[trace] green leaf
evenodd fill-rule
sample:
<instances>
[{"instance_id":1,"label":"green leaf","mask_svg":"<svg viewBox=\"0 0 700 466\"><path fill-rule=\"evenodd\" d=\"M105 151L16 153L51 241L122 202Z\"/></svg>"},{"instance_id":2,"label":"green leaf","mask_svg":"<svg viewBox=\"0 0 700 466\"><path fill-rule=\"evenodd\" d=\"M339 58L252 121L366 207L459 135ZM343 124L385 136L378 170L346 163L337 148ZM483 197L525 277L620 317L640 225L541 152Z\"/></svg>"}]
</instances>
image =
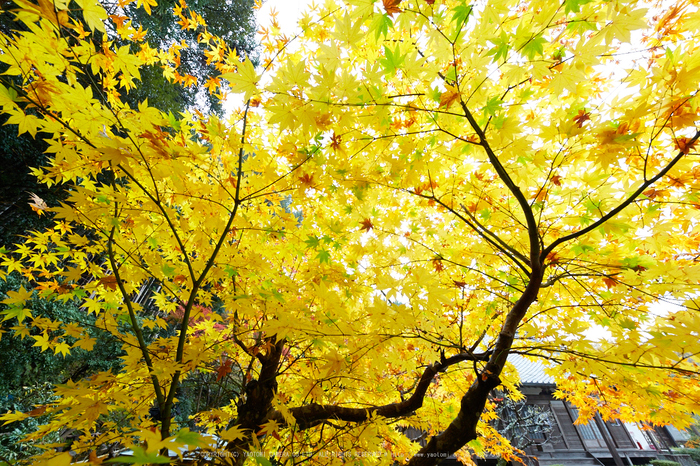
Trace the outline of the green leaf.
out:
<instances>
[{"instance_id":1,"label":"green leaf","mask_svg":"<svg viewBox=\"0 0 700 466\"><path fill-rule=\"evenodd\" d=\"M577 255L585 255L591 252L595 252L596 248L592 246L585 244L580 244L578 245L577 245L572 248L573 252Z\"/></svg>"},{"instance_id":2,"label":"green leaf","mask_svg":"<svg viewBox=\"0 0 700 466\"><path fill-rule=\"evenodd\" d=\"M207 445L206 441L202 437L199 433L190 431L189 428L184 428L178 432L175 438L175 442L179 444L191 446L196 447L203 447Z\"/></svg>"},{"instance_id":3,"label":"green leaf","mask_svg":"<svg viewBox=\"0 0 700 466\"><path fill-rule=\"evenodd\" d=\"M0 104L2 104L16 101L17 97L17 91L11 87L7 87L7 88L0 84Z\"/></svg>"},{"instance_id":4,"label":"green leaf","mask_svg":"<svg viewBox=\"0 0 700 466\"><path fill-rule=\"evenodd\" d=\"M5 316L3 320L4 321L12 319L16 317L20 323L27 317L31 318L32 316L31 310L23 307L22 306L18 307L13 306L6 310L1 313Z\"/></svg>"},{"instance_id":5,"label":"green leaf","mask_svg":"<svg viewBox=\"0 0 700 466\"><path fill-rule=\"evenodd\" d=\"M576 13L580 12L580 7L593 1L594 0L565 0L564 5L565 3L565 13L573 12Z\"/></svg>"},{"instance_id":6,"label":"green leaf","mask_svg":"<svg viewBox=\"0 0 700 466\"><path fill-rule=\"evenodd\" d=\"M381 15L376 15L374 20L370 28L375 30L375 40L379 40L380 36L384 35L385 37L388 33L389 29L393 29L394 25L392 20L390 16L386 14Z\"/></svg>"},{"instance_id":7,"label":"green leaf","mask_svg":"<svg viewBox=\"0 0 700 466\"><path fill-rule=\"evenodd\" d=\"M453 16L451 21L453 22L457 21L460 25L461 24L465 23L471 14L473 9L472 5L466 5L466 2L462 2L462 3L453 9Z\"/></svg>"},{"instance_id":8,"label":"green leaf","mask_svg":"<svg viewBox=\"0 0 700 466\"><path fill-rule=\"evenodd\" d=\"M316 257L319 261L319 263L330 263L330 252L324 249L319 252Z\"/></svg>"},{"instance_id":9,"label":"green leaf","mask_svg":"<svg viewBox=\"0 0 700 466\"><path fill-rule=\"evenodd\" d=\"M536 55L544 56L544 50L543 45L547 42L543 36L539 35L531 39L526 43L524 45L522 49L522 53L530 60L534 59Z\"/></svg>"},{"instance_id":10,"label":"green leaf","mask_svg":"<svg viewBox=\"0 0 700 466\"><path fill-rule=\"evenodd\" d=\"M168 112L168 122L171 127L177 131L180 131L181 126L181 122L176 119L175 115L172 114L172 112Z\"/></svg>"},{"instance_id":11,"label":"green leaf","mask_svg":"<svg viewBox=\"0 0 700 466\"><path fill-rule=\"evenodd\" d=\"M320 240L317 236L308 235L307 238L308 239L303 242L307 245L307 248L317 248L320 244Z\"/></svg>"},{"instance_id":12,"label":"green leaf","mask_svg":"<svg viewBox=\"0 0 700 466\"><path fill-rule=\"evenodd\" d=\"M460 33L464 30L464 26L467 22L474 8L470 5L466 5L466 2L462 1L464 2L453 9L452 22L456 22L456 29L455 36L452 41L456 41Z\"/></svg>"},{"instance_id":13,"label":"green leaf","mask_svg":"<svg viewBox=\"0 0 700 466\"><path fill-rule=\"evenodd\" d=\"M176 268L171 265L167 263L163 264L163 265L161 269L163 273L166 277L171 277L174 273L176 269Z\"/></svg>"},{"instance_id":14,"label":"green leaf","mask_svg":"<svg viewBox=\"0 0 700 466\"><path fill-rule=\"evenodd\" d=\"M597 31L598 29L596 24L592 22L581 20L576 20L578 21L573 21L568 24L567 27L568 30L576 32L577 34L581 34L587 31Z\"/></svg>"},{"instance_id":15,"label":"green leaf","mask_svg":"<svg viewBox=\"0 0 700 466\"><path fill-rule=\"evenodd\" d=\"M272 466L271 462L266 458L261 456L255 455L254 454L254 458L258 464L259 463L262 466Z\"/></svg>"},{"instance_id":16,"label":"green leaf","mask_svg":"<svg viewBox=\"0 0 700 466\"><path fill-rule=\"evenodd\" d=\"M483 445L478 439L474 439L469 442L468 443L469 447L474 450L474 452L478 455L482 454L485 450Z\"/></svg>"},{"instance_id":17,"label":"green leaf","mask_svg":"<svg viewBox=\"0 0 700 466\"><path fill-rule=\"evenodd\" d=\"M156 452L146 452L143 448L136 446L132 447L133 456L121 456L107 460L106 462L113 463L142 464L163 464L170 463L170 458L165 456L161 456Z\"/></svg>"},{"instance_id":18,"label":"green leaf","mask_svg":"<svg viewBox=\"0 0 700 466\"><path fill-rule=\"evenodd\" d=\"M501 110L502 103L501 99L497 97L493 97L488 100L484 109L484 114L495 116L497 111Z\"/></svg>"},{"instance_id":19,"label":"green leaf","mask_svg":"<svg viewBox=\"0 0 700 466\"><path fill-rule=\"evenodd\" d=\"M488 40L495 45L488 51L487 55L494 55L494 62L496 62L502 57L505 63L507 59L507 55L510 47L507 34L503 31L501 31L501 35L497 38Z\"/></svg>"},{"instance_id":20,"label":"green leaf","mask_svg":"<svg viewBox=\"0 0 700 466\"><path fill-rule=\"evenodd\" d=\"M624 318L619 322L619 326L624 329L633 330L636 328L636 323L630 319L628 318Z\"/></svg>"},{"instance_id":21,"label":"green leaf","mask_svg":"<svg viewBox=\"0 0 700 466\"><path fill-rule=\"evenodd\" d=\"M380 64L384 67L386 73L390 74L395 72L403 63L406 55L400 55L399 44L396 45L393 51L384 45L385 58L380 60Z\"/></svg>"}]
</instances>

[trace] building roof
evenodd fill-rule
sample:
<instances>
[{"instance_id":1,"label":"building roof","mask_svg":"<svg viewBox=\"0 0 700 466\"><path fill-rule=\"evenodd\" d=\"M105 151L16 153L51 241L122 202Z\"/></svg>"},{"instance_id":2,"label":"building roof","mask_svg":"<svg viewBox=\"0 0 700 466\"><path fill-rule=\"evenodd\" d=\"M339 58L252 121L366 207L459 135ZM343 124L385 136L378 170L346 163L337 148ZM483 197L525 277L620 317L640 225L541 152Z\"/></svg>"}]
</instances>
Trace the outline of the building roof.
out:
<instances>
[{"instance_id":1,"label":"building roof","mask_svg":"<svg viewBox=\"0 0 700 466\"><path fill-rule=\"evenodd\" d=\"M539 359L532 359L511 353L508 358L508 362L512 363L519 373L521 384L526 385L555 385L555 381L553 377L549 376L545 372L546 365Z\"/></svg>"}]
</instances>

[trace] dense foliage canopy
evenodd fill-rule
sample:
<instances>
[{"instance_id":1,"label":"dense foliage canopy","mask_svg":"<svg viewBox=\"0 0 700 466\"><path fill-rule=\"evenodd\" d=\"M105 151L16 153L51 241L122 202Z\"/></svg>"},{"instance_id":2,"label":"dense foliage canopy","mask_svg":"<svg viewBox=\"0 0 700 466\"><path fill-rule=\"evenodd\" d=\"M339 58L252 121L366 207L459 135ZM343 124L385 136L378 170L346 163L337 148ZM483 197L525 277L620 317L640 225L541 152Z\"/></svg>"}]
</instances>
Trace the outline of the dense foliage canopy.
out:
<instances>
[{"instance_id":1,"label":"dense foliage canopy","mask_svg":"<svg viewBox=\"0 0 700 466\"><path fill-rule=\"evenodd\" d=\"M76 430L68 453L50 444L41 459L63 465L74 459L95 463L127 446L135 463L168 462L167 449L211 463L262 462L340 464L350 458L381 464L434 464L454 452L467 463L472 452L510 456L512 448L488 422L496 414L488 395L497 387L518 400L518 376L506 358L513 352L550 360L562 396L577 405L580 415L684 426L699 409L699 211L698 105L700 13L689 2L566 1L361 0L329 1L303 17L298 38L279 36L274 26L262 31L263 55L258 68L208 31L201 16L181 1L173 10L183 28L197 31L203 57L220 74L207 82L207 90L242 96L241 108L226 118L194 112L167 115L143 101L134 109L122 97L138 88L141 68L157 65L168 79L187 86L198 80L178 68L178 48L149 45L121 14L109 16L94 0L14 0L27 31L2 36L0 61L9 65L0 88L0 106L19 130L46 139L51 161L34 173L47 184L66 183L70 198L59 207L48 209L57 224L2 255L3 275L21 273L44 299L78 300L97 327L121 343L120 368L56 386L54 400L30 412L12 411L1 417L8 422L41 415L47 421L31 437L38 442L67 424ZM36 315L27 302L33 292L23 288L4 299L6 319L43 350L63 354L92 349L96 339L84 324ZM209 383L226 381L226 398L198 412L187 429L173 420L183 384L196 378ZM427 432L429 441L422 448L400 433L408 425ZM107 26L119 33L119 42L104 39Z\"/></svg>"},{"instance_id":2,"label":"dense foliage canopy","mask_svg":"<svg viewBox=\"0 0 700 466\"><path fill-rule=\"evenodd\" d=\"M52 385L83 378L99 370L111 370L120 366L120 341L105 337L105 333L93 326L95 317L81 310L80 298L63 301L49 301L36 296L26 305L33 311L33 317L48 317L60 321L76 321L89 328L88 333L98 341L92 350L77 349L68 354L47 351L19 331L11 320L5 320L0 326L0 350L3 362L0 366L0 414L10 410L31 411L34 405L43 404L53 400ZM184 40L188 47L180 56L180 68L200 78L197 84L185 88L166 79L157 64L140 68L139 88L121 94L122 100L134 108L147 97L149 104L167 113L177 114L188 109L220 112L219 96L208 93L204 86L206 80L215 69L199 58L202 52L198 45L196 31L180 29L179 18L171 14L173 4L162 3L149 12L132 4L126 6L102 1L109 14L117 14L125 7L135 27L144 33L147 40L167 48ZM50 154L43 154L48 146L42 138L34 138L28 133L18 134L17 125L3 125L0 129L0 164L3 168L0 172L0 247L23 242L26 232L45 228L53 223L51 215L35 215L28 200L55 206L65 199L69 186L65 184L48 186L39 182L29 168L45 165ZM238 0L234 2L211 0L194 4L202 12L209 28L241 54L254 55L253 0ZM197 374L180 387L177 420L184 423L192 412L223 404L230 399L226 381L211 381L208 374ZM0 426L0 461L12 462L42 451L33 441L21 441L24 436L45 420L43 415ZM5 282L0 282L0 299L6 297L7 291L16 291L23 287L31 289L32 283L15 273ZM0 11L0 29L8 34L24 29L24 25L14 20L14 8ZM71 9L73 20L81 21L80 9ZM60 431L43 438L44 442L59 439ZM92 77L87 73L80 78L83 84L89 84ZM119 41L115 31L107 27L107 34ZM206 391L194 386L203 382L207 384ZM6 122L10 115L1 115L0 123ZM15 84L21 83L21 77L14 75ZM0 72L8 68L3 62ZM101 40L102 36L95 36L93 40Z\"/></svg>"}]
</instances>

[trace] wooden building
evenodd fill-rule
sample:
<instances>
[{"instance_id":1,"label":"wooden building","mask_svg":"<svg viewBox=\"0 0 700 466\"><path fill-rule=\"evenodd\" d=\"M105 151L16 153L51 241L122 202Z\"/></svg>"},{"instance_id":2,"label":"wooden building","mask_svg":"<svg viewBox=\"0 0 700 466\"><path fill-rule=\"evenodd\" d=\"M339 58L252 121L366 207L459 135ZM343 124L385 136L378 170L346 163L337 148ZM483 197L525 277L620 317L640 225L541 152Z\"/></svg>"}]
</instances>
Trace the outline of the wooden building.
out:
<instances>
[{"instance_id":1,"label":"wooden building","mask_svg":"<svg viewBox=\"0 0 700 466\"><path fill-rule=\"evenodd\" d=\"M696 466L689 456L673 454L667 447L676 445L661 439L661 435L654 430L645 430L634 424L625 424L618 421L604 422L598 414L589 424L575 425L579 412L571 404L553 397L556 386L553 378L544 373L544 364L512 354L508 360L514 364L519 373L521 381L521 390L526 397L523 403L512 404L500 410L495 427L518 448L527 454L522 459L526 466L618 466L645 465L654 459L666 459L679 462L683 466ZM424 446L426 441L425 433L413 428L408 428L403 432L410 438ZM498 458L473 458L479 466L497 466ZM452 456L442 461L441 466L460 466L461 462Z\"/></svg>"},{"instance_id":2,"label":"wooden building","mask_svg":"<svg viewBox=\"0 0 700 466\"><path fill-rule=\"evenodd\" d=\"M658 457L658 450L654 448L653 444L645 439L642 431L634 426L626 425L618 421L605 422L598 416L587 424L581 425L574 424L578 417L577 409L565 401L554 399L553 394L556 388L553 379L544 372L544 366L540 363L513 354L509 359L517 368L521 379L521 390L526 397L525 405L535 407L539 412L550 412L551 425L538 430L530 428L532 440L523 449L528 456L524 459L527 464L535 466L567 465L616 465L615 456L625 465L647 464L651 460ZM518 439L510 439L516 445Z\"/></svg>"}]
</instances>

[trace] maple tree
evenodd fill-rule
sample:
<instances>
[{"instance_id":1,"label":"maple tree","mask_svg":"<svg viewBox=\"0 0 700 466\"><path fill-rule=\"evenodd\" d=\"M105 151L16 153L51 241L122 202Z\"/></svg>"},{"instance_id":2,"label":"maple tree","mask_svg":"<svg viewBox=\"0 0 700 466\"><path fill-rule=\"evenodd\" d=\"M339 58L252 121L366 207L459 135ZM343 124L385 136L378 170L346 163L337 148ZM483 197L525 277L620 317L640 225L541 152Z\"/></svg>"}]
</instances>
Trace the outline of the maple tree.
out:
<instances>
[{"instance_id":1,"label":"maple tree","mask_svg":"<svg viewBox=\"0 0 700 466\"><path fill-rule=\"evenodd\" d=\"M512 456L512 447L490 424L496 413L488 395L496 388L519 400L517 372L506 362L510 352L549 359L562 396L576 405L580 415L686 426L699 407L698 210L698 90L700 57L695 46L700 22L697 7L686 2L659 5L625 1L402 1L330 1L302 17L299 37L280 36L275 25L262 31L263 57L259 69L206 30L203 19L182 1L173 9L185 28L196 29L205 60L221 74L206 85L211 92L242 94L242 107L227 118L193 112L167 116L144 101L134 110L120 96L138 86L140 67L158 65L167 78L186 86L196 80L178 71L177 50L150 46L128 21L111 17L94 1L14 0L27 31L3 36L0 59L22 83L2 78L0 105L12 124L47 141L52 161L34 173L47 184L66 183L71 193L65 205L50 209L57 223L11 251L2 250L3 274L22 274L45 299L79 299L98 327L122 342L121 368L55 387L56 400L29 412L9 412L0 417L8 422L42 414L49 420L29 437L37 441L68 424L80 434L65 453L48 447L41 460L66 465L73 458L100 464L105 444L130 447L135 464L169 462L167 448L209 463L241 464L247 460L339 464L349 460L433 465L452 452L468 464L472 453ZM67 355L73 348L91 349L96 342L80 324L36 317L25 304L33 292L23 288L5 298L5 318L43 350ZM171 420L182 382L205 372L217 380L230 376L239 386L230 404L196 413L196 426L219 440L180 427ZM425 431L430 439L422 448L400 433L407 426ZM128 45L115 44L101 35L107 22ZM78 77L98 76L87 88ZM80 10L84 24L71 19Z\"/></svg>"}]
</instances>

